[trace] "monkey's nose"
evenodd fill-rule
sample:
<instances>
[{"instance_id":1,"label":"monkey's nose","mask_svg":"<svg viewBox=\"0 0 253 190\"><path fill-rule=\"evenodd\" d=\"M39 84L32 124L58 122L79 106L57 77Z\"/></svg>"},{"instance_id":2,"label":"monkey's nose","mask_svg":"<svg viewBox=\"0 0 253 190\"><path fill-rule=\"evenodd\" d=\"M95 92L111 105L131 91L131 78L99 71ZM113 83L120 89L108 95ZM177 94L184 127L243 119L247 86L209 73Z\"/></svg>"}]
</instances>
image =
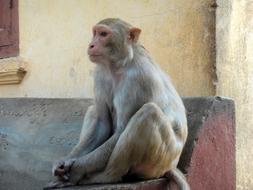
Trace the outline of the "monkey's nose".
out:
<instances>
[{"instance_id":1,"label":"monkey's nose","mask_svg":"<svg viewBox=\"0 0 253 190\"><path fill-rule=\"evenodd\" d=\"M94 45L90 45L89 47L90 49L94 48Z\"/></svg>"}]
</instances>

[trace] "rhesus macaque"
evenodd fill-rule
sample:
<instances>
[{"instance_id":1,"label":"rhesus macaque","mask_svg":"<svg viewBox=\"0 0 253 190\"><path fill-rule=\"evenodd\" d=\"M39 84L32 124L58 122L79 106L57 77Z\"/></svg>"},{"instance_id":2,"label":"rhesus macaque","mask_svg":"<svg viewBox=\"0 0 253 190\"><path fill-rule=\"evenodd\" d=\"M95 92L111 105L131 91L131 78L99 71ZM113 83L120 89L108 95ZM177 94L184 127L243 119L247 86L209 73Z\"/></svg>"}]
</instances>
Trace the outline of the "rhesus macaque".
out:
<instances>
[{"instance_id":1,"label":"rhesus macaque","mask_svg":"<svg viewBox=\"0 0 253 190\"><path fill-rule=\"evenodd\" d=\"M182 190L190 190L189 186L181 172L176 168L187 137L188 130L185 109L181 99L167 76L151 58L148 53L138 41L141 30L119 19L110 18L101 21L93 27L93 38L88 48L88 53L90 60L96 64L95 77L95 104L89 108L85 116L79 142L73 149L68 156L56 162L53 167L53 174L58 178L56 181L49 183L47 188L53 188L70 186L80 184L103 183L113 183L121 181L122 177L134 175L142 179L146 179L157 178L171 174Z\"/></svg>"}]
</instances>

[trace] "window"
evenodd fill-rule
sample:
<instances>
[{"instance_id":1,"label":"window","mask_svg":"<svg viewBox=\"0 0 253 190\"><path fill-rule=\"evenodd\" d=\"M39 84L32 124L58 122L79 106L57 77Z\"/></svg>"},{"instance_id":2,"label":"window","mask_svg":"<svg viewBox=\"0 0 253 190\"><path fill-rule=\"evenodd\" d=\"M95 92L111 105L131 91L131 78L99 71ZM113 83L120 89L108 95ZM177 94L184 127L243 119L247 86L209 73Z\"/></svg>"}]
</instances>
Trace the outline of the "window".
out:
<instances>
[{"instance_id":1,"label":"window","mask_svg":"<svg viewBox=\"0 0 253 190\"><path fill-rule=\"evenodd\" d=\"M19 55L19 37L18 14L18 0L0 0L0 86L1 85L20 84L23 79L26 73L25 67L24 66L24 62L18 57L7 59L1 59L2 58L13 57Z\"/></svg>"},{"instance_id":2,"label":"window","mask_svg":"<svg viewBox=\"0 0 253 190\"><path fill-rule=\"evenodd\" d=\"M4 58L8 57L17 56L19 52L19 39L18 18L18 0L0 0L0 58Z\"/></svg>"}]
</instances>

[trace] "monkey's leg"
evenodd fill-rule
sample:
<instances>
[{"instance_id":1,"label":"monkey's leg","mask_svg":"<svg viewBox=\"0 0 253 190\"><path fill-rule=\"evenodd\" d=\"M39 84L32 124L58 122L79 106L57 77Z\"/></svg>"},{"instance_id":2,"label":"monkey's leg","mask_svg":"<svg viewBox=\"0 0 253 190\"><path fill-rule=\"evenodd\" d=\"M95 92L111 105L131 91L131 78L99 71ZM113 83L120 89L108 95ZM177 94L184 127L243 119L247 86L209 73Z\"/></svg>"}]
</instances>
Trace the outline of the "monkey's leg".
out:
<instances>
[{"instance_id":1,"label":"monkey's leg","mask_svg":"<svg viewBox=\"0 0 253 190\"><path fill-rule=\"evenodd\" d=\"M80 184L99 183L111 183L121 181L122 176L126 175L129 171L138 175L144 178L154 178L161 177L168 170L177 165L178 159L184 143L178 142L173 130L170 122L159 107L153 103L147 103L132 117L127 125L125 130L121 135L113 151L106 168L103 172L95 174L89 178L84 179L79 182Z\"/></svg>"},{"instance_id":2,"label":"monkey's leg","mask_svg":"<svg viewBox=\"0 0 253 190\"><path fill-rule=\"evenodd\" d=\"M78 144L74 147L67 157L70 158L79 157L87 154L95 149L102 144L108 139L111 132L111 128L109 120L106 116L98 116L95 106L90 106L86 112Z\"/></svg>"}]
</instances>

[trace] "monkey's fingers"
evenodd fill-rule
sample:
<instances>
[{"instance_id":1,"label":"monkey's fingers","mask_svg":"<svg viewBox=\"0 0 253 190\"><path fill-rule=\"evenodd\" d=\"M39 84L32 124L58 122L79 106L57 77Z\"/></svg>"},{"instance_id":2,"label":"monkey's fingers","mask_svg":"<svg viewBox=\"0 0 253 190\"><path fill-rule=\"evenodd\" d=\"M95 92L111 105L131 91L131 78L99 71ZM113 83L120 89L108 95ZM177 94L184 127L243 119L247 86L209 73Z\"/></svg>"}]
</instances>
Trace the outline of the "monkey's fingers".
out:
<instances>
[{"instance_id":1,"label":"monkey's fingers","mask_svg":"<svg viewBox=\"0 0 253 190\"><path fill-rule=\"evenodd\" d=\"M63 176L65 174L65 170L63 169L57 168L54 173L54 176Z\"/></svg>"},{"instance_id":2,"label":"monkey's fingers","mask_svg":"<svg viewBox=\"0 0 253 190\"><path fill-rule=\"evenodd\" d=\"M63 160L59 160L57 161L53 164L52 171L53 176L56 176L61 175L57 173L61 173L61 170L64 170L65 166L65 162Z\"/></svg>"}]
</instances>

